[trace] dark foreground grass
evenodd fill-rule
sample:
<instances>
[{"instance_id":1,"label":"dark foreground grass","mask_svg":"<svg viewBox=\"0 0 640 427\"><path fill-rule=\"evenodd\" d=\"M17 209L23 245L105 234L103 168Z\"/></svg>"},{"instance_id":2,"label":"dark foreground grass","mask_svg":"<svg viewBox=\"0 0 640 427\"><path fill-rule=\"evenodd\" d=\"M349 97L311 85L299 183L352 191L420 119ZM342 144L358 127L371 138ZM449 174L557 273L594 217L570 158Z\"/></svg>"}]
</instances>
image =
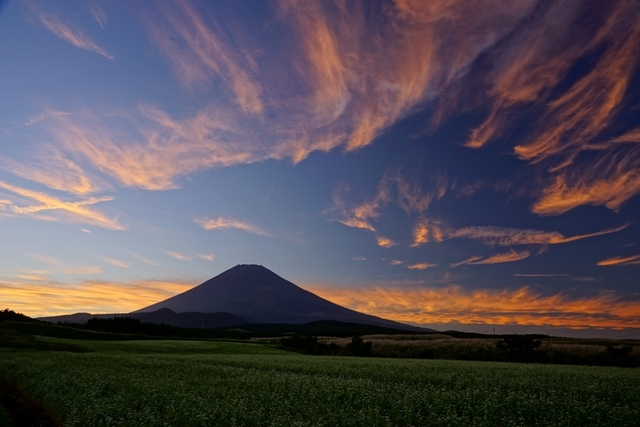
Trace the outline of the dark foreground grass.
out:
<instances>
[{"instance_id":1,"label":"dark foreground grass","mask_svg":"<svg viewBox=\"0 0 640 427\"><path fill-rule=\"evenodd\" d=\"M23 389L22 386L15 381L4 377L0 377L0 426L13 427L59 427L62 425L57 417L51 409L45 406L40 402L27 394Z\"/></svg>"},{"instance_id":2,"label":"dark foreground grass","mask_svg":"<svg viewBox=\"0 0 640 427\"><path fill-rule=\"evenodd\" d=\"M67 344L87 346L91 353L21 351L0 353L0 372L20 382L28 393L58 411L66 426L397 426L640 426L640 369L432 360L415 360L305 356L286 353L262 345L241 343L152 341L109 342L81 341Z\"/></svg>"}]
</instances>

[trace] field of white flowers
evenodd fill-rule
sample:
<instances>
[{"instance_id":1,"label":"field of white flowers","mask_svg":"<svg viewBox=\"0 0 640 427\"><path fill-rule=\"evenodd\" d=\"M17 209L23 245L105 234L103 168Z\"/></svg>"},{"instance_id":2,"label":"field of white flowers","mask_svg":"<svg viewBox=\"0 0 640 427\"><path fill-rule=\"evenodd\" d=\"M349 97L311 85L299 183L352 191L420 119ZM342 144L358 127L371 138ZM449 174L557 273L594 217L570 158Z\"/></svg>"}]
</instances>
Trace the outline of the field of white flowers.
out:
<instances>
[{"instance_id":1,"label":"field of white flowers","mask_svg":"<svg viewBox=\"0 0 640 427\"><path fill-rule=\"evenodd\" d=\"M0 373L20 381L31 395L55 408L67 426L419 426L640 426L640 369L427 360L377 359L297 355L254 344L172 341L87 342L72 341L95 351L91 353L0 351Z\"/></svg>"}]
</instances>

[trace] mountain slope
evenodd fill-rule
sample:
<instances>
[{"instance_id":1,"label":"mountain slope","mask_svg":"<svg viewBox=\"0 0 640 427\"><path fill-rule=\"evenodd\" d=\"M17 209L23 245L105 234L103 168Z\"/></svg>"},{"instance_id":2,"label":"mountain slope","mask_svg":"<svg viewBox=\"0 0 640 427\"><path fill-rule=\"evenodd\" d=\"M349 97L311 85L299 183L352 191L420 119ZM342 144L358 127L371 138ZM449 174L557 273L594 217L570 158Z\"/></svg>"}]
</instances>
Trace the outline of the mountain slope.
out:
<instances>
[{"instance_id":1,"label":"mountain slope","mask_svg":"<svg viewBox=\"0 0 640 427\"><path fill-rule=\"evenodd\" d=\"M231 313L255 323L290 323L297 324L320 320L329 320L374 325L399 329L428 331L424 328L420 328L364 314L335 304L301 288L286 280L262 266L256 265L238 265L192 289L168 299L139 310L133 313L150 312L166 308L178 313L193 312L205 313L224 312Z\"/></svg>"}]
</instances>

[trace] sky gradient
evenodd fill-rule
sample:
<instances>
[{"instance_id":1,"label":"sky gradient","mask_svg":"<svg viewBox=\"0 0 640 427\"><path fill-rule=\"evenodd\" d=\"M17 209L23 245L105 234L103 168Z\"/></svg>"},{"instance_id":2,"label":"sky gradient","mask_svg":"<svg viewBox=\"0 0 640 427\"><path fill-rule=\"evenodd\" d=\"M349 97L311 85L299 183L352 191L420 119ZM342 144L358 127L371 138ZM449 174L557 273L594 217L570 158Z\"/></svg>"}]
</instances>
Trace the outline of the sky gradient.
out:
<instances>
[{"instance_id":1,"label":"sky gradient","mask_svg":"<svg viewBox=\"0 0 640 427\"><path fill-rule=\"evenodd\" d=\"M0 296L2 305L32 316L133 311L188 289L239 263L256 263L329 300L366 313L419 325L479 331L528 332L640 337L640 54L640 4L636 1L397 1L95 2L16 1L0 2Z\"/></svg>"}]
</instances>

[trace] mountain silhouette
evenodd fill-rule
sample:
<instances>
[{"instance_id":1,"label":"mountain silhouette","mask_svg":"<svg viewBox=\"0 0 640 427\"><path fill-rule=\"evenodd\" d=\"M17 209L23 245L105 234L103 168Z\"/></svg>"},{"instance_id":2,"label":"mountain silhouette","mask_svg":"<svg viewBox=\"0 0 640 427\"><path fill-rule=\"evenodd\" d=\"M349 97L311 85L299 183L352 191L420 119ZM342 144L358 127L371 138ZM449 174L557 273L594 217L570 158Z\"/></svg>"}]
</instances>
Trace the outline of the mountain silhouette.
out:
<instances>
[{"instance_id":1,"label":"mountain silhouette","mask_svg":"<svg viewBox=\"0 0 640 427\"><path fill-rule=\"evenodd\" d=\"M211 313L226 312L255 323L283 323L298 324L321 320L330 320L379 326L398 329L427 331L427 329L404 324L361 313L335 304L299 287L260 265L237 265L200 285L173 297L133 312L132 315L153 312L162 309L169 309L176 313Z\"/></svg>"}]
</instances>

